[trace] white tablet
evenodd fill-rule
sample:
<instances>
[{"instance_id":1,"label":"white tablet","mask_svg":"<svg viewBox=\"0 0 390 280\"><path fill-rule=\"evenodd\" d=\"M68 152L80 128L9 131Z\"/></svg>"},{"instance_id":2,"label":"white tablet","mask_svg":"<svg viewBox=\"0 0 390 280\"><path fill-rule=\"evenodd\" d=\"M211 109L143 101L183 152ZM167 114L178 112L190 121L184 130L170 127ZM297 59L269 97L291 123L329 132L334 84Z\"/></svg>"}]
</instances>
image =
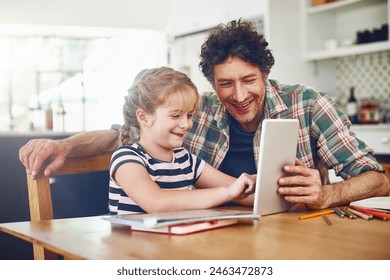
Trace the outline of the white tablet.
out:
<instances>
[{"instance_id":1,"label":"white tablet","mask_svg":"<svg viewBox=\"0 0 390 280\"><path fill-rule=\"evenodd\" d=\"M286 175L282 168L287 165L295 165L299 124L298 119L265 119L262 124L262 131L260 147L260 153L258 165L256 185L256 192L260 192L255 196L254 207L254 211L258 212L261 216L288 211L292 205L284 200L283 196L277 193L278 183L279 178Z\"/></svg>"}]
</instances>

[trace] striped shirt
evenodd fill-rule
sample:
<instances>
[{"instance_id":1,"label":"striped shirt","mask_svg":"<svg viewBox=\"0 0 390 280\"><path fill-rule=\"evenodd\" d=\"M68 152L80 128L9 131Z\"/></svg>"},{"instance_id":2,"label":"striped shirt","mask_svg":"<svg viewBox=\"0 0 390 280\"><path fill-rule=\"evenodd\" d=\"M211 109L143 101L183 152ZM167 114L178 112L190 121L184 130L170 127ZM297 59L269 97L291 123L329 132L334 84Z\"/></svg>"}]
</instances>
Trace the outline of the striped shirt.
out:
<instances>
[{"instance_id":1,"label":"striped shirt","mask_svg":"<svg viewBox=\"0 0 390 280\"><path fill-rule=\"evenodd\" d=\"M369 170L384 171L383 167L376 161L372 154L373 150L357 138L350 128L351 124L347 117L330 98L327 94L319 92L303 85L283 85L274 80L267 80L266 85L266 96L263 119L298 119L300 124L299 136L297 150L297 158L301 159L307 167L319 170L323 184L329 183L328 174L328 169L334 169L336 174L345 179L355 176ZM191 153L195 154L213 166L219 168L229 149L229 132L230 124L227 110L221 103L215 93L204 93L202 97L202 102L200 110L193 118L194 127L187 133L184 145ZM256 162L258 162L262 123L260 122L253 138L253 150Z\"/></svg>"},{"instance_id":2,"label":"striped shirt","mask_svg":"<svg viewBox=\"0 0 390 280\"><path fill-rule=\"evenodd\" d=\"M141 165L145 168L152 179L163 189L172 190L190 190L203 171L205 162L196 156L191 154L184 148L178 148L173 150L173 158L171 162L167 162L156 159L147 154L144 150L137 142L133 144L120 147L114 152L111 159L110 170L109 199L109 204L110 214L117 215L133 213L141 213L146 212L129 197L115 179L115 173L119 167L126 163L136 163Z\"/></svg>"}]
</instances>

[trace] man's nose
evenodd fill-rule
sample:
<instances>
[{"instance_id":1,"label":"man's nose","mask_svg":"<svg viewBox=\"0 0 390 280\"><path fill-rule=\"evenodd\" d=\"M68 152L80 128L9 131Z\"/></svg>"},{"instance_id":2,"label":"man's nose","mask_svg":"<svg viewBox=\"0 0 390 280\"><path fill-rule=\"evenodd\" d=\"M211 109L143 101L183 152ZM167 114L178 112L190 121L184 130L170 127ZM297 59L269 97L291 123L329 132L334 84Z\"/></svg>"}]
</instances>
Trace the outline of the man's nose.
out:
<instances>
[{"instance_id":1,"label":"man's nose","mask_svg":"<svg viewBox=\"0 0 390 280\"><path fill-rule=\"evenodd\" d=\"M244 88L241 84L236 84L234 91L234 99L238 102L243 102L246 98L246 92Z\"/></svg>"}]
</instances>

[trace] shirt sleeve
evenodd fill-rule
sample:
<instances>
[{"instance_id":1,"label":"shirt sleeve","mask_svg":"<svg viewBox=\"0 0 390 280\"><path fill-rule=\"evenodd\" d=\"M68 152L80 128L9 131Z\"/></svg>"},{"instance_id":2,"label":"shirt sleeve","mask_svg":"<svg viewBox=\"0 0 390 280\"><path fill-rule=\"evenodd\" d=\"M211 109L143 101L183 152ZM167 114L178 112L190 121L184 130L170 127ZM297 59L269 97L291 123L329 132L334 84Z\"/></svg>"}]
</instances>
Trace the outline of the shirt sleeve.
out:
<instances>
[{"instance_id":1,"label":"shirt sleeve","mask_svg":"<svg viewBox=\"0 0 390 280\"><path fill-rule=\"evenodd\" d=\"M202 173L204 169L205 165L205 161L201 159L195 155L194 154L190 154L190 156L192 159L193 164L192 166L194 177L194 183L196 182Z\"/></svg>"},{"instance_id":2,"label":"shirt sleeve","mask_svg":"<svg viewBox=\"0 0 390 280\"><path fill-rule=\"evenodd\" d=\"M126 163L136 163L141 165L145 167L145 169L147 165L144 158L138 153L137 153L135 149L125 146L127 147L121 147L119 148L113 153L110 164L110 179L111 179L116 182L115 178L115 174L119 167Z\"/></svg>"},{"instance_id":3,"label":"shirt sleeve","mask_svg":"<svg viewBox=\"0 0 390 280\"><path fill-rule=\"evenodd\" d=\"M327 169L334 169L337 175L345 179L355 176L370 170L374 170L384 172L383 168L375 159L373 155L373 150L362 141L358 139L354 133L350 130L351 124L348 118L326 94L320 93L317 97L317 101L314 106L312 128L314 133L318 139L316 145L318 157L323 161L324 165Z\"/></svg>"}]
</instances>

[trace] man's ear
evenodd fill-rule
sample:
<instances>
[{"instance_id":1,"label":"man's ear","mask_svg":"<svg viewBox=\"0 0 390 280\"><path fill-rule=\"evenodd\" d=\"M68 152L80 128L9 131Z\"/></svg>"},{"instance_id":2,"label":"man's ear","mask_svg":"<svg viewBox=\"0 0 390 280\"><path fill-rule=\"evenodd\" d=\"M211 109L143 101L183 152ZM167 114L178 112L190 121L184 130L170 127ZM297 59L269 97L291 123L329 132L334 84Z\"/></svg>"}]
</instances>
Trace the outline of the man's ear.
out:
<instances>
[{"instance_id":1,"label":"man's ear","mask_svg":"<svg viewBox=\"0 0 390 280\"><path fill-rule=\"evenodd\" d=\"M262 72L264 82L267 81L270 73L270 69L269 69L266 71Z\"/></svg>"},{"instance_id":2,"label":"man's ear","mask_svg":"<svg viewBox=\"0 0 390 280\"><path fill-rule=\"evenodd\" d=\"M150 122L149 116L144 110L139 108L136 112L137 121L139 122L140 126L145 128L150 127L151 123Z\"/></svg>"}]
</instances>

